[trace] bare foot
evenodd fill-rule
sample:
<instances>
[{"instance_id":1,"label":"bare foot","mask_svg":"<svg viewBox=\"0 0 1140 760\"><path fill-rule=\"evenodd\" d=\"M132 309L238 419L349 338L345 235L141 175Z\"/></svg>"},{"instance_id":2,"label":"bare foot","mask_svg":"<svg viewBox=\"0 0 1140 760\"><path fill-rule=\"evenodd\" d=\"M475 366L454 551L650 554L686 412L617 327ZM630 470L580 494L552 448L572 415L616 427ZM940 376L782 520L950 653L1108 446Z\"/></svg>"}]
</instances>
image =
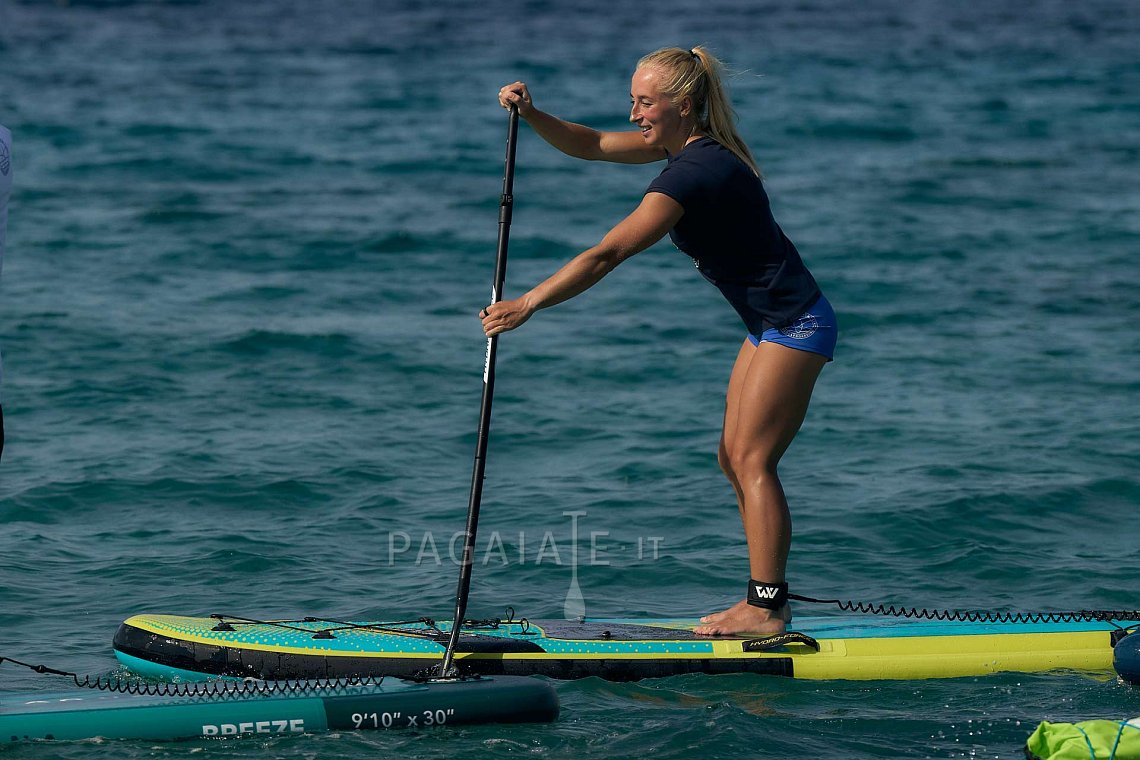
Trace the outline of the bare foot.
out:
<instances>
[{"instance_id":1,"label":"bare foot","mask_svg":"<svg viewBox=\"0 0 1140 760\"><path fill-rule=\"evenodd\" d=\"M717 623L722 619L737 611L737 609L743 606L747 606L746 600L742 600L729 608L720 612L714 613L700 618L700 622L706 624L713 624Z\"/></svg>"},{"instance_id":2,"label":"bare foot","mask_svg":"<svg viewBox=\"0 0 1140 760\"><path fill-rule=\"evenodd\" d=\"M703 625L693 628L696 635L720 635L753 634L770 635L784 632L792 617L789 604L775 611L749 605L746 600L742 600L728 609L721 612L702 617L700 621Z\"/></svg>"}]
</instances>

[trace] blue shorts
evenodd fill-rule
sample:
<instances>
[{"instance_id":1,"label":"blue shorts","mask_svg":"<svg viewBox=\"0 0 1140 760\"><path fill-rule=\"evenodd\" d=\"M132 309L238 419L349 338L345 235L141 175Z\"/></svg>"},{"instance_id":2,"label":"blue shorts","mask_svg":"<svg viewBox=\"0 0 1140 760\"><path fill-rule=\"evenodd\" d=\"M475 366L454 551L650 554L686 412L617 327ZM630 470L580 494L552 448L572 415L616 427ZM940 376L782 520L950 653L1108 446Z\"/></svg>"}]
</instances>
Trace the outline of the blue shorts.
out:
<instances>
[{"instance_id":1,"label":"blue shorts","mask_svg":"<svg viewBox=\"0 0 1140 760\"><path fill-rule=\"evenodd\" d=\"M837 340L838 326L836 316L832 307L826 298L822 295L810 307L791 324L782 328L770 328L764 331L759 338L753 334L748 334L748 339L755 347L764 342L775 343L795 349L820 354L832 361Z\"/></svg>"}]
</instances>

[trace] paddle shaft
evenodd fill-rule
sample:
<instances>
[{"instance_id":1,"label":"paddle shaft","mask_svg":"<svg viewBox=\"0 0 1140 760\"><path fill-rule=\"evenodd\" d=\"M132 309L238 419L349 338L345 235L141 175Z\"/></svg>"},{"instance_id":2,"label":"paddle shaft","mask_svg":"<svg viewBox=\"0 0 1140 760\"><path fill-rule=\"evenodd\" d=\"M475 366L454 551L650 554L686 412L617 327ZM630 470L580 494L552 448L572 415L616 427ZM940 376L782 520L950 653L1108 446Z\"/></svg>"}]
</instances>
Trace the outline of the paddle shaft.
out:
<instances>
[{"instance_id":1,"label":"paddle shaft","mask_svg":"<svg viewBox=\"0 0 1140 760\"><path fill-rule=\"evenodd\" d=\"M445 678L453 675L453 659L465 615L469 593L486 460L493 397L498 336L488 337L483 378L484 383L463 552L456 595L456 605L452 628L439 675ZM510 109L503 188L500 205L498 239L495 271L490 303L494 304L500 300L505 278L508 245L513 206L513 183L518 124L518 110L512 105Z\"/></svg>"}]
</instances>

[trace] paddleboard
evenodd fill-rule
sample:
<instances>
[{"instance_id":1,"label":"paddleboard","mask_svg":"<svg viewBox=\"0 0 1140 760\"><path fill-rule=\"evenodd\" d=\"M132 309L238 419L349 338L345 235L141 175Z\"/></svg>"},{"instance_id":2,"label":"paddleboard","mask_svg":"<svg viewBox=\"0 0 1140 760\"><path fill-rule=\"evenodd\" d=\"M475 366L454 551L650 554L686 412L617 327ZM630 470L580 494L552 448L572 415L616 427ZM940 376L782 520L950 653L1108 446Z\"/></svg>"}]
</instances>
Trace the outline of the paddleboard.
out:
<instances>
[{"instance_id":1,"label":"paddleboard","mask_svg":"<svg viewBox=\"0 0 1140 760\"><path fill-rule=\"evenodd\" d=\"M386 678L378 683L354 685L281 683L257 685L232 684L233 689L194 692L183 684L183 696L105 691L35 692L0 695L0 743L39 739L68 740L94 738L169 740L256 735L279 735L338 730L421 728L457 724L553 721L559 710L556 693L550 683L531 678L495 677L445 682L417 682Z\"/></svg>"},{"instance_id":2,"label":"paddleboard","mask_svg":"<svg viewBox=\"0 0 1140 760\"><path fill-rule=\"evenodd\" d=\"M595 676L616 682L689 673L757 673L809 679L916 679L976 676L1005 671L1026 672L1064 670L1112 672L1114 640L1122 635L1122 626L1110 621L1030 622L952 622L843 615L796 619L795 636L775 642L756 637L711 637L694 635L695 620L496 620L462 630L454 661L463 672L488 675L541 675L564 680ZM283 679L381 674L403 676L420 673L439 663L451 626L429 621L394 623L352 623L318 619L258 621L221 615L206 618L143 614L124 621L112 642L118 659L130 669L152 677L188 679L219 676Z\"/></svg>"}]
</instances>

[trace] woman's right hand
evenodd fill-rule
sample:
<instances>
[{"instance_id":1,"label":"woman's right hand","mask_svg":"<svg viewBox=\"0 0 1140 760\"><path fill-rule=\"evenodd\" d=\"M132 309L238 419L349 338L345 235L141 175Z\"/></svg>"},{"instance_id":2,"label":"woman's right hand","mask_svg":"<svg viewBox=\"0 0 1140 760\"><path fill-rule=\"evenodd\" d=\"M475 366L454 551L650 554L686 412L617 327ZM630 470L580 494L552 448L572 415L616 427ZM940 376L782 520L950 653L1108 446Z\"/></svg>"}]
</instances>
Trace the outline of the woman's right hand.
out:
<instances>
[{"instance_id":1,"label":"woman's right hand","mask_svg":"<svg viewBox=\"0 0 1140 760\"><path fill-rule=\"evenodd\" d=\"M512 104L518 107L519 115L525 119L534 109L529 91L526 84L520 81L502 87L498 95L500 104L509 110Z\"/></svg>"},{"instance_id":2,"label":"woman's right hand","mask_svg":"<svg viewBox=\"0 0 1140 760\"><path fill-rule=\"evenodd\" d=\"M525 296L517 299L500 301L485 307L479 314L486 336L491 337L506 331L513 330L525 323L533 314L535 310Z\"/></svg>"}]
</instances>

